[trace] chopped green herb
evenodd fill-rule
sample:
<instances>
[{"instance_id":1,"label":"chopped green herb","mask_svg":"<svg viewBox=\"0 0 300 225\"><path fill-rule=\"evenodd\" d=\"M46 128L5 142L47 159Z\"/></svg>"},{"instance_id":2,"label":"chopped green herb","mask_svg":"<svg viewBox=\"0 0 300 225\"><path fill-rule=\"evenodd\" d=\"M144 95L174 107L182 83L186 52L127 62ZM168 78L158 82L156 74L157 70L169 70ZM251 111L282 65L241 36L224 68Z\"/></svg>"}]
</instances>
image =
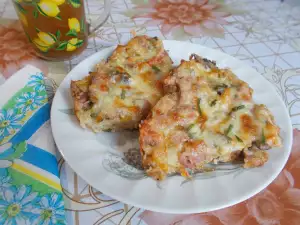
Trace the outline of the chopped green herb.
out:
<instances>
[{"instance_id":1,"label":"chopped green herb","mask_svg":"<svg viewBox=\"0 0 300 225\"><path fill-rule=\"evenodd\" d=\"M111 129L106 129L102 131L106 132L111 132L113 130Z\"/></svg>"},{"instance_id":2,"label":"chopped green herb","mask_svg":"<svg viewBox=\"0 0 300 225\"><path fill-rule=\"evenodd\" d=\"M188 128L187 133L188 131L188 136L193 139L198 137L202 134L201 133L200 127L195 124L191 124Z\"/></svg>"},{"instance_id":3,"label":"chopped green herb","mask_svg":"<svg viewBox=\"0 0 300 225\"><path fill-rule=\"evenodd\" d=\"M225 135L228 136L228 135L231 131L233 127L233 125L231 123L225 132Z\"/></svg>"},{"instance_id":4,"label":"chopped green herb","mask_svg":"<svg viewBox=\"0 0 300 225\"><path fill-rule=\"evenodd\" d=\"M152 69L156 72L160 72L160 69L154 65L152 65Z\"/></svg>"},{"instance_id":5,"label":"chopped green herb","mask_svg":"<svg viewBox=\"0 0 300 225\"><path fill-rule=\"evenodd\" d=\"M231 138L227 136L226 135L227 143L230 143L232 140L232 138Z\"/></svg>"},{"instance_id":6,"label":"chopped green herb","mask_svg":"<svg viewBox=\"0 0 300 225\"><path fill-rule=\"evenodd\" d=\"M241 139L236 135L235 134L236 139L240 142L243 142L242 139Z\"/></svg>"},{"instance_id":7,"label":"chopped green herb","mask_svg":"<svg viewBox=\"0 0 300 225\"><path fill-rule=\"evenodd\" d=\"M123 88L121 94L121 99L125 99L126 92Z\"/></svg>"},{"instance_id":8,"label":"chopped green herb","mask_svg":"<svg viewBox=\"0 0 300 225\"><path fill-rule=\"evenodd\" d=\"M214 88L216 89L220 87L227 88L229 86L225 84L221 84L219 85L218 85Z\"/></svg>"},{"instance_id":9,"label":"chopped green herb","mask_svg":"<svg viewBox=\"0 0 300 225\"><path fill-rule=\"evenodd\" d=\"M244 109L245 107L245 105L241 105L233 108L232 109L233 112L237 111L241 109Z\"/></svg>"},{"instance_id":10,"label":"chopped green herb","mask_svg":"<svg viewBox=\"0 0 300 225\"><path fill-rule=\"evenodd\" d=\"M187 129L190 130L197 124L192 124L190 125L189 125Z\"/></svg>"},{"instance_id":11,"label":"chopped green herb","mask_svg":"<svg viewBox=\"0 0 300 225\"><path fill-rule=\"evenodd\" d=\"M96 118L98 114L96 113L91 113L91 115L89 115L93 118Z\"/></svg>"},{"instance_id":12,"label":"chopped green herb","mask_svg":"<svg viewBox=\"0 0 300 225\"><path fill-rule=\"evenodd\" d=\"M210 105L211 107L215 105L217 101L216 99L214 100L210 103Z\"/></svg>"},{"instance_id":13,"label":"chopped green herb","mask_svg":"<svg viewBox=\"0 0 300 225\"><path fill-rule=\"evenodd\" d=\"M217 93L220 95L224 92L225 88L229 87L225 84L221 84L216 86L215 87L214 89L218 92Z\"/></svg>"},{"instance_id":14,"label":"chopped green herb","mask_svg":"<svg viewBox=\"0 0 300 225\"><path fill-rule=\"evenodd\" d=\"M264 144L265 144L266 140L264 133L264 130L262 128L262 132L261 143Z\"/></svg>"},{"instance_id":15,"label":"chopped green herb","mask_svg":"<svg viewBox=\"0 0 300 225\"><path fill-rule=\"evenodd\" d=\"M201 101L200 97L197 101L197 105L198 111L200 116L202 116L201 106L200 105L200 99Z\"/></svg>"}]
</instances>

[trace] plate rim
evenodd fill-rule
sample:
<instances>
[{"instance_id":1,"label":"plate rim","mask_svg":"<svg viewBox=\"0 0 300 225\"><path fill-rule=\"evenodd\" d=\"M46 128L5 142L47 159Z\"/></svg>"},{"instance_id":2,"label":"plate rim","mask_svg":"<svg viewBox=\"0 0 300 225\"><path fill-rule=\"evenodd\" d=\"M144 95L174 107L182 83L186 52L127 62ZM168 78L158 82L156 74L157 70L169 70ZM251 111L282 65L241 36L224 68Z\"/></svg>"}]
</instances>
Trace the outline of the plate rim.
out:
<instances>
[{"instance_id":1,"label":"plate rim","mask_svg":"<svg viewBox=\"0 0 300 225\"><path fill-rule=\"evenodd\" d=\"M278 170L272 174L272 176L258 188L251 191L247 191L245 195L230 201L226 204L220 205L217 207L206 209L201 208L200 210L196 208L184 210L170 209L162 208L158 205L154 206L150 205L145 206L130 200L129 198L124 197L106 192L104 194L110 197L123 203L131 205L145 210L149 210L163 213L178 214L186 214L208 212L217 210L229 207L235 205L244 201L252 197L257 194L263 190L272 183L281 172L286 164L291 153L293 137L292 132L293 129L289 113L281 97L277 92L274 86L259 72L249 65L245 63L241 60L221 51L198 44L183 41L169 40L163 40L164 45L167 43L180 45L185 44L196 46L215 52L218 52L223 54L230 58L238 61L253 71L264 79L264 84L268 85L268 88L272 88L274 92L280 100L278 103L283 109L285 115L288 119L289 123L287 124L289 136L288 143L288 149L286 149L287 153L286 157ZM117 47L114 45L103 49L99 51L94 53L85 59L80 62L73 68L68 73L61 82L57 90L58 91L61 87L64 82L71 77L72 71L79 67L82 64L87 63L90 59L96 55L102 55L112 51ZM96 189L99 189L90 184L94 182L87 181L83 175L82 170L78 169L78 171L64 154L59 145L56 141L56 135L52 128L51 130L58 150L64 159L76 174L78 174L86 183L90 185ZM54 107L57 97L55 93L52 104L50 116L51 122L51 127L53 127L53 115ZM104 57L100 56L99 61Z\"/></svg>"}]
</instances>

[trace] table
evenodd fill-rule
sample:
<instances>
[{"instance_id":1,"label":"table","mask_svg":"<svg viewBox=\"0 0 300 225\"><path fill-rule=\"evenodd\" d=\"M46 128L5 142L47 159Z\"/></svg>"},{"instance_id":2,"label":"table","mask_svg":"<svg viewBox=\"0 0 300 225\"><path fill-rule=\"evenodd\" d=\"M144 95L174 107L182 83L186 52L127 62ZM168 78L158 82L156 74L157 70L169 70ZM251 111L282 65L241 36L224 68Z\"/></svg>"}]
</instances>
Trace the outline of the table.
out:
<instances>
[{"instance_id":1,"label":"table","mask_svg":"<svg viewBox=\"0 0 300 225\"><path fill-rule=\"evenodd\" d=\"M20 41L17 37L3 41L3 32L21 32L12 19L17 19L11 0L0 0L0 75L0 83L10 76L13 72L26 63L31 63L43 69L53 81L59 84L68 71L86 57L105 47L128 41L132 36L132 32L154 36L164 39L172 39L183 40L200 44L223 51L244 61L264 75L274 86L288 107L294 128L294 141L293 152L286 167L276 180L264 191L247 201L226 209L204 214L182 215L172 215L156 213L137 208L112 199L91 187L75 174L69 166L59 156L59 166L62 184L65 197L68 224L81 225L104 225L122 224L140 225L145 224L161 225L176 224L222 225L243 224L247 225L264 224L278 224L295 225L300 223L300 177L299 173L300 163L300 130L300 126L300 6L292 6L287 3L276 0L209 0L198 0L199 4L203 4L203 8L193 8L189 0L162 0L159 4L154 0L112 0L112 10L108 20L97 32L90 37L87 49L78 57L72 60L60 63L44 62L33 57L30 53L20 50L17 54L13 47L13 41ZM103 1L89 0L84 2L88 16L92 19L103 10ZM190 17L191 13L201 16L204 9L213 15L213 20L204 19L202 26L187 26L188 22L198 23ZM135 7L142 7L148 11L152 9L153 13L143 14ZM19 47L25 49L27 45L23 44Z\"/></svg>"}]
</instances>

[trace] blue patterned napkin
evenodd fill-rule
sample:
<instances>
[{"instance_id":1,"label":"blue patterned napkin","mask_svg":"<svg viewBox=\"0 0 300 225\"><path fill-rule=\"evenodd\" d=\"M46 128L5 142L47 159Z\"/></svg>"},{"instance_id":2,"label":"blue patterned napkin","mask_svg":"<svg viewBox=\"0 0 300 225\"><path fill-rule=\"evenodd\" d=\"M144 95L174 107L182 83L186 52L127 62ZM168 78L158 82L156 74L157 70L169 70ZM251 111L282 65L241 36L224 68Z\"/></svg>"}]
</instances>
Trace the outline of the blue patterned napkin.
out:
<instances>
[{"instance_id":1,"label":"blue patterned napkin","mask_svg":"<svg viewBox=\"0 0 300 225\"><path fill-rule=\"evenodd\" d=\"M0 87L0 225L61 225L66 224L65 219L64 203L63 199L58 170L58 166L55 154L55 145L53 140L49 121L50 113L50 107L43 75L37 68L31 66L27 66L15 74Z\"/></svg>"}]
</instances>

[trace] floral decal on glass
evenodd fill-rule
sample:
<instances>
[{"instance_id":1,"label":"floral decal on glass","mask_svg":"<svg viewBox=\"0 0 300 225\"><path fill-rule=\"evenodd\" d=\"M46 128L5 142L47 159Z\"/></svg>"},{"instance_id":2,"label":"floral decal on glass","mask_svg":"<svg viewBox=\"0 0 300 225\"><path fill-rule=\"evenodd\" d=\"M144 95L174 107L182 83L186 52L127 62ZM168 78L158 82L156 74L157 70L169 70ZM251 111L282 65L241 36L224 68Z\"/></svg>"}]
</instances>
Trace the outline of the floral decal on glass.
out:
<instances>
[{"instance_id":1,"label":"floral decal on glass","mask_svg":"<svg viewBox=\"0 0 300 225\"><path fill-rule=\"evenodd\" d=\"M226 3L221 0L195 0L197 1L181 0L176 1L170 0L150 0L146 1L142 0L132 0L132 3L136 5L132 10L128 10L125 14L133 19L142 18L148 19L144 25L152 26L155 25L159 25L163 35L172 34L174 38L178 39L194 37L205 35L211 36L222 37L224 34L223 26L227 24L226 18L230 16L241 12L233 7L233 3Z\"/></svg>"},{"instance_id":2,"label":"floral decal on glass","mask_svg":"<svg viewBox=\"0 0 300 225\"><path fill-rule=\"evenodd\" d=\"M59 6L65 3L65 0L42 0L38 1L34 0L31 1L15 0L14 4L16 8L19 13L19 17L24 17L25 19L27 18L23 15L27 13L27 11L26 10L21 3L28 5L30 5L34 7L33 14L34 18L38 18L39 14L40 14L47 17L52 17L61 20L61 18ZM74 8L78 8L82 5L81 4L80 0L68 0L67 4L71 4Z\"/></svg>"},{"instance_id":3,"label":"floral decal on glass","mask_svg":"<svg viewBox=\"0 0 300 225\"><path fill-rule=\"evenodd\" d=\"M49 50L55 50L59 51L64 50L68 52L74 51L83 45L84 41L82 37L86 33L85 18L83 17L80 22L76 17L66 18L62 18L62 13L66 13L63 8L59 9L61 5L66 4L72 5L73 8L78 8L82 5L80 0L39 0L41 1L34 0L30 1L20 0L14 0L15 7L21 22L24 28L25 33L30 41L44 54L49 52ZM30 31L30 26L28 26L28 21L32 15L34 19L38 20L40 15L51 18L57 19L62 21L54 21L54 24L59 23L62 29L58 30L54 33L48 32L45 30L41 30L39 27L33 26L36 31L36 35ZM27 6L32 6L33 10L29 10ZM68 27L70 29L67 31L63 30ZM78 16L78 12L77 15L74 11L74 15ZM78 37L80 32L81 39Z\"/></svg>"},{"instance_id":4,"label":"floral decal on glass","mask_svg":"<svg viewBox=\"0 0 300 225\"><path fill-rule=\"evenodd\" d=\"M60 50L73 51L82 46L84 41L78 38L77 37L77 33L80 32L84 32L85 26L84 27L84 22L83 20L81 25L78 20L76 18L73 18L69 19L69 26L70 30L64 35L68 36L73 37L68 40L60 40L61 36L61 33L58 29L55 34L53 34L49 32L44 32L36 28L37 33L37 37L35 37L32 41L38 49L45 53L49 51L51 49Z\"/></svg>"},{"instance_id":5,"label":"floral decal on glass","mask_svg":"<svg viewBox=\"0 0 300 225\"><path fill-rule=\"evenodd\" d=\"M80 24L77 18L71 18L69 19L68 20L68 26L70 30L66 33L66 36L74 37L69 40L70 41L65 41L61 42L57 48L57 50L65 50L66 48L66 51L73 51L82 46L83 42L84 41L77 38L79 32L85 32L85 22L83 19Z\"/></svg>"},{"instance_id":6,"label":"floral decal on glass","mask_svg":"<svg viewBox=\"0 0 300 225\"><path fill-rule=\"evenodd\" d=\"M64 3L64 0L41 0L40 2L36 4L36 6L39 12L44 16L53 17L61 20L61 16L58 14L60 14L60 10L58 6ZM38 15L37 11L34 11L34 17L37 18L38 16Z\"/></svg>"},{"instance_id":7,"label":"floral decal on glass","mask_svg":"<svg viewBox=\"0 0 300 225\"><path fill-rule=\"evenodd\" d=\"M35 28L37 32L37 37L32 40L32 41L36 46L40 50L43 52L48 52L57 42L61 35L59 29L56 33L56 35L54 35L48 32L47 33L42 31L37 28Z\"/></svg>"}]
</instances>

